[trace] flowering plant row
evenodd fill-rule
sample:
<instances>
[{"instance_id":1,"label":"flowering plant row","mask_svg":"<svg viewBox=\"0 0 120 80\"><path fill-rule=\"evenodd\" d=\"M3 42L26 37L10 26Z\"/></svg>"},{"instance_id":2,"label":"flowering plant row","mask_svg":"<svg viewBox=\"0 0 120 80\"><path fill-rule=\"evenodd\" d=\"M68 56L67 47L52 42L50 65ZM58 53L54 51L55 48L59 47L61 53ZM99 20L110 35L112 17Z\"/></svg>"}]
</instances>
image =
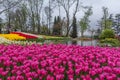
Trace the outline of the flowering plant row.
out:
<instances>
[{"instance_id":1,"label":"flowering plant row","mask_svg":"<svg viewBox=\"0 0 120 80\"><path fill-rule=\"evenodd\" d=\"M0 44L10 44L11 42L12 41L0 36Z\"/></svg>"},{"instance_id":2,"label":"flowering plant row","mask_svg":"<svg viewBox=\"0 0 120 80\"><path fill-rule=\"evenodd\" d=\"M26 38L27 39L37 39L39 37L37 36L32 34L20 32L11 32L11 34L19 34L17 35L22 36Z\"/></svg>"},{"instance_id":3,"label":"flowering plant row","mask_svg":"<svg viewBox=\"0 0 120 80\"><path fill-rule=\"evenodd\" d=\"M104 47L106 48L96 47L85 47L70 45L69 46L60 44L56 45L51 44L49 45L40 45L34 44L32 45L26 46L14 45L10 45L4 46L6 45L0 45L0 79L3 80L120 80L120 48L110 48Z\"/></svg>"},{"instance_id":4,"label":"flowering plant row","mask_svg":"<svg viewBox=\"0 0 120 80\"><path fill-rule=\"evenodd\" d=\"M9 40L3 37L0 37L0 44L6 44L4 45L14 44L25 45L29 45L36 44L36 42L34 41L15 41ZM40 42L39 44L41 44ZM38 44L38 43L37 42L37 44Z\"/></svg>"},{"instance_id":5,"label":"flowering plant row","mask_svg":"<svg viewBox=\"0 0 120 80\"><path fill-rule=\"evenodd\" d=\"M22 36L20 36L17 34L0 34L0 37L3 37L10 40L26 40L26 38Z\"/></svg>"}]
</instances>

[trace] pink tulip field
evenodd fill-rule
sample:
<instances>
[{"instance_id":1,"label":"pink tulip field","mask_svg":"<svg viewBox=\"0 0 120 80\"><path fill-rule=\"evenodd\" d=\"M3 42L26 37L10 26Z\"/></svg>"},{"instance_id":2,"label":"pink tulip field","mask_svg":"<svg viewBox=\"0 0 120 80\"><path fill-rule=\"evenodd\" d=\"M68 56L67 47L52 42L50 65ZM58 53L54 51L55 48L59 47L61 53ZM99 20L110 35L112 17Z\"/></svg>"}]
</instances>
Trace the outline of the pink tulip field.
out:
<instances>
[{"instance_id":1,"label":"pink tulip field","mask_svg":"<svg viewBox=\"0 0 120 80\"><path fill-rule=\"evenodd\" d=\"M11 44L13 45L0 45L0 80L120 80L120 48L100 47L84 46L84 47L76 45L72 45L54 44L45 45L47 44L42 45L36 44L23 46L21 45L15 45Z\"/></svg>"}]
</instances>

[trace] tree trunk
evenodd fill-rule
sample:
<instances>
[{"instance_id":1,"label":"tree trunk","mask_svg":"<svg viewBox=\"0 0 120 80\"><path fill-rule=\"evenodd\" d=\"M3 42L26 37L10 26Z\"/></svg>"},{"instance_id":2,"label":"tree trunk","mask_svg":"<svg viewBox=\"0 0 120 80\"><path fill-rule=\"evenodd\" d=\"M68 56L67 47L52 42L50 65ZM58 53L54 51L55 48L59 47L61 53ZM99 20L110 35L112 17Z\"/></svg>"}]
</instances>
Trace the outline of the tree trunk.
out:
<instances>
[{"instance_id":1,"label":"tree trunk","mask_svg":"<svg viewBox=\"0 0 120 80\"><path fill-rule=\"evenodd\" d=\"M67 30L66 37L68 37L69 33Z\"/></svg>"},{"instance_id":2,"label":"tree trunk","mask_svg":"<svg viewBox=\"0 0 120 80\"><path fill-rule=\"evenodd\" d=\"M68 37L69 33L69 22L70 24L69 19L69 13L66 12L67 19L67 23L66 27L67 27L66 37Z\"/></svg>"},{"instance_id":3,"label":"tree trunk","mask_svg":"<svg viewBox=\"0 0 120 80\"><path fill-rule=\"evenodd\" d=\"M1 26L0 28L0 33L2 33Z\"/></svg>"},{"instance_id":4,"label":"tree trunk","mask_svg":"<svg viewBox=\"0 0 120 80\"><path fill-rule=\"evenodd\" d=\"M38 27L37 33L40 34L41 33L41 29L40 26L41 28L40 22L40 18L39 17L37 18L38 24L37 29Z\"/></svg>"},{"instance_id":5,"label":"tree trunk","mask_svg":"<svg viewBox=\"0 0 120 80\"><path fill-rule=\"evenodd\" d=\"M81 31L81 38L85 37L84 36L84 33Z\"/></svg>"},{"instance_id":6,"label":"tree trunk","mask_svg":"<svg viewBox=\"0 0 120 80\"><path fill-rule=\"evenodd\" d=\"M41 30L39 29L41 29L39 24L38 27L38 34L42 33L41 32Z\"/></svg>"}]
</instances>

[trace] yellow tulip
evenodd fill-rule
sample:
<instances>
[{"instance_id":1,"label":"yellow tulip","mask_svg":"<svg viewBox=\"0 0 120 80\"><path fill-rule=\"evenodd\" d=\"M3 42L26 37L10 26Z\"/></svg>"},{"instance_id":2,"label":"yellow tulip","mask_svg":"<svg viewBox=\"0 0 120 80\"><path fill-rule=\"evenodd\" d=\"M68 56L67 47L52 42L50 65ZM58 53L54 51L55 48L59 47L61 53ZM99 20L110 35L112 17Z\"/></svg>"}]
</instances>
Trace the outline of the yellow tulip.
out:
<instances>
[{"instance_id":1,"label":"yellow tulip","mask_svg":"<svg viewBox=\"0 0 120 80\"><path fill-rule=\"evenodd\" d=\"M20 36L17 34L0 34L0 36L10 40L26 40L26 38L22 36Z\"/></svg>"}]
</instances>

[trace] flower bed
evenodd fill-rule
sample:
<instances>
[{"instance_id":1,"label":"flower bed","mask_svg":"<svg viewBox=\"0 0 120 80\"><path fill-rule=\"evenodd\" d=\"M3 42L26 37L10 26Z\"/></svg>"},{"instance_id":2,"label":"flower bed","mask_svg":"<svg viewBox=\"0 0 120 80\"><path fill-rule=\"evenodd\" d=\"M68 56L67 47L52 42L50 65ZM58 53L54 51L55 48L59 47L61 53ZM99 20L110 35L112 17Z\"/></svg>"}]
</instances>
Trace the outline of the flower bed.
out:
<instances>
[{"instance_id":1,"label":"flower bed","mask_svg":"<svg viewBox=\"0 0 120 80\"><path fill-rule=\"evenodd\" d=\"M36 41L17 41L9 40L5 38L0 36L0 44L9 45L10 44L14 44L25 45L29 45L36 44L36 43ZM42 43L37 43L37 44L41 44Z\"/></svg>"},{"instance_id":2,"label":"flower bed","mask_svg":"<svg viewBox=\"0 0 120 80\"><path fill-rule=\"evenodd\" d=\"M5 38L0 36L0 44L11 44L11 40L9 40Z\"/></svg>"},{"instance_id":3,"label":"flower bed","mask_svg":"<svg viewBox=\"0 0 120 80\"><path fill-rule=\"evenodd\" d=\"M0 76L1 80L120 80L120 48L113 48L103 47L105 48L97 47L84 47L72 45L64 45L60 44L56 45L50 44L52 45L38 45L34 44L30 46L10 45L6 46L4 45L0 45Z\"/></svg>"},{"instance_id":4,"label":"flower bed","mask_svg":"<svg viewBox=\"0 0 120 80\"><path fill-rule=\"evenodd\" d=\"M0 34L0 36L10 40L26 40L26 38L22 36L20 36L16 34Z\"/></svg>"},{"instance_id":5,"label":"flower bed","mask_svg":"<svg viewBox=\"0 0 120 80\"><path fill-rule=\"evenodd\" d=\"M12 32L9 34L0 34L0 37L3 37L10 40L20 40L33 39L37 39L39 37L37 36L32 34L20 32Z\"/></svg>"},{"instance_id":6,"label":"flower bed","mask_svg":"<svg viewBox=\"0 0 120 80\"><path fill-rule=\"evenodd\" d=\"M27 33L19 32L11 32L11 34L19 34L17 35L22 36L26 38L27 39L35 39L39 38L35 35Z\"/></svg>"}]
</instances>

